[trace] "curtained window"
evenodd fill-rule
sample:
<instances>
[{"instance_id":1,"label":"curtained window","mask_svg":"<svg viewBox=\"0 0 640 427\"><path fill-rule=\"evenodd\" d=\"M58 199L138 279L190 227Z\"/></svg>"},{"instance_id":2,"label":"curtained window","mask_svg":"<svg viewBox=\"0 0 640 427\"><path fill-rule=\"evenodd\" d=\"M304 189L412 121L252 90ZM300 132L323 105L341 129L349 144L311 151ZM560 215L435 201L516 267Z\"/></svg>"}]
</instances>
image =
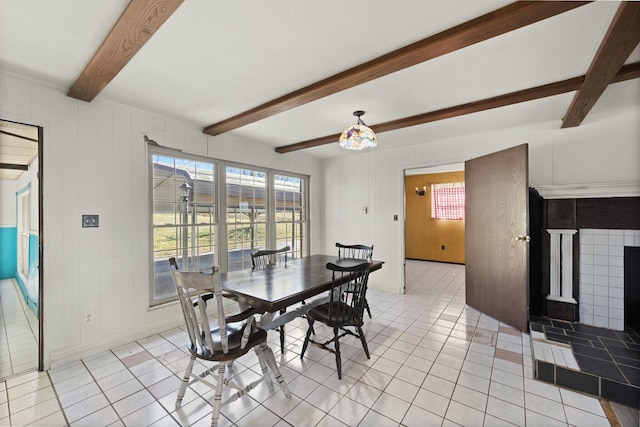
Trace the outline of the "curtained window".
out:
<instances>
[{"instance_id":1,"label":"curtained window","mask_svg":"<svg viewBox=\"0 0 640 427\"><path fill-rule=\"evenodd\" d=\"M432 184L431 188L432 192L431 196L432 204L431 217L437 220L465 220L465 185L462 181L457 183Z\"/></svg>"}]
</instances>

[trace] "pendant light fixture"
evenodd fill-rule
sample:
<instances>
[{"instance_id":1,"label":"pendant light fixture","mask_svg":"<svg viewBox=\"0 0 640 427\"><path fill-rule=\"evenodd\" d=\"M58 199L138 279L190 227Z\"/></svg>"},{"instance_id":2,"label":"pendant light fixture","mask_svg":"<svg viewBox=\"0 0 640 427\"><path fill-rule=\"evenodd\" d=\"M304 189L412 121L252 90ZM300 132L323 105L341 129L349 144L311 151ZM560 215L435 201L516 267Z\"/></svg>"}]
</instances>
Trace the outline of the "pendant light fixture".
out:
<instances>
[{"instance_id":1,"label":"pendant light fixture","mask_svg":"<svg viewBox=\"0 0 640 427\"><path fill-rule=\"evenodd\" d=\"M377 138L372 129L365 125L361 118L362 115L364 115L364 111L357 110L352 114L358 118L356 124L349 127L343 131L339 139L340 146L346 149L353 150L361 150L365 148L373 148L377 146Z\"/></svg>"}]
</instances>

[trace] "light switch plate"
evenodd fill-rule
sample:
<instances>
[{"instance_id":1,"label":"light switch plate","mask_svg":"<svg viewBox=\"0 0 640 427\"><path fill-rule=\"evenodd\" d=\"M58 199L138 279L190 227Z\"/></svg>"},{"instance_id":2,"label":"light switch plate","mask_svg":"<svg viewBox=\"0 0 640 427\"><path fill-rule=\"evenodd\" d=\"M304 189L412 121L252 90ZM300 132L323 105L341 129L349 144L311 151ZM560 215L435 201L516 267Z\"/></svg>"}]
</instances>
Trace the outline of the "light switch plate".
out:
<instances>
[{"instance_id":1,"label":"light switch plate","mask_svg":"<svg viewBox=\"0 0 640 427\"><path fill-rule=\"evenodd\" d=\"M94 227L98 227L99 225L99 215L82 215L82 226L83 228Z\"/></svg>"}]
</instances>

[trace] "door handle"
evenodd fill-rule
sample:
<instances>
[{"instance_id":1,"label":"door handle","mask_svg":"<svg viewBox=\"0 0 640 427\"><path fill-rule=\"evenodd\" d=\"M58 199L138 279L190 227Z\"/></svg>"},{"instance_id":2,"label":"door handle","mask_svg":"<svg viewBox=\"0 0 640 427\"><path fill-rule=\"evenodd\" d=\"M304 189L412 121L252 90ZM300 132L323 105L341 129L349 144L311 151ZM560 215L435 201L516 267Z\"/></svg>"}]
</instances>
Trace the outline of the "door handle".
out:
<instances>
[{"instance_id":1,"label":"door handle","mask_svg":"<svg viewBox=\"0 0 640 427\"><path fill-rule=\"evenodd\" d=\"M515 236L515 240L518 241L530 242L531 239L530 236L518 235L520 236Z\"/></svg>"}]
</instances>

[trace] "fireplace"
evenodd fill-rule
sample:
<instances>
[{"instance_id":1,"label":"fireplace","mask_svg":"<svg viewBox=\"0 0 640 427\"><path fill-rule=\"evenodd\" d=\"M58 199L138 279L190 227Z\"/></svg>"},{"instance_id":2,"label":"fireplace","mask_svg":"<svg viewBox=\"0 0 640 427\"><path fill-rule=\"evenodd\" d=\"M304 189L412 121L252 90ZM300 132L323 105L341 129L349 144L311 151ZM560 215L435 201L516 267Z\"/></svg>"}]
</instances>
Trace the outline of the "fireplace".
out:
<instances>
[{"instance_id":1,"label":"fireplace","mask_svg":"<svg viewBox=\"0 0 640 427\"><path fill-rule=\"evenodd\" d=\"M616 330L625 330L625 323L633 318L637 318L640 307L640 282L638 278L638 273L640 262L637 257L640 250L640 231L636 230L602 229L580 229L578 233L580 244L579 312L580 322L589 325L608 328Z\"/></svg>"},{"instance_id":2,"label":"fireplace","mask_svg":"<svg viewBox=\"0 0 640 427\"><path fill-rule=\"evenodd\" d=\"M640 332L640 247L625 246L624 251L624 311L625 327L632 327L636 332Z\"/></svg>"}]
</instances>

